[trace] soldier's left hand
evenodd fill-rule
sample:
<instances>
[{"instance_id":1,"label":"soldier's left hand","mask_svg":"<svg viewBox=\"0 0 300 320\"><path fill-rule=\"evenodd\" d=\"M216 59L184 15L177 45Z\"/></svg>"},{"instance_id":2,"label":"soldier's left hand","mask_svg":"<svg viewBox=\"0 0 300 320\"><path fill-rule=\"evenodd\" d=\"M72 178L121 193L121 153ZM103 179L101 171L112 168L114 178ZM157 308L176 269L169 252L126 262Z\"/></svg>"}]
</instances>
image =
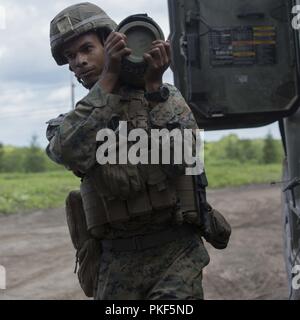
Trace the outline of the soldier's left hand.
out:
<instances>
[{"instance_id":1,"label":"soldier's left hand","mask_svg":"<svg viewBox=\"0 0 300 320\"><path fill-rule=\"evenodd\" d=\"M152 46L149 52L144 54L144 58L148 65L144 78L146 86L146 91L156 91L162 83L163 74L167 70L171 63L171 51L170 42L168 41L157 40L152 43Z\"/></svg>"}]
</instances>

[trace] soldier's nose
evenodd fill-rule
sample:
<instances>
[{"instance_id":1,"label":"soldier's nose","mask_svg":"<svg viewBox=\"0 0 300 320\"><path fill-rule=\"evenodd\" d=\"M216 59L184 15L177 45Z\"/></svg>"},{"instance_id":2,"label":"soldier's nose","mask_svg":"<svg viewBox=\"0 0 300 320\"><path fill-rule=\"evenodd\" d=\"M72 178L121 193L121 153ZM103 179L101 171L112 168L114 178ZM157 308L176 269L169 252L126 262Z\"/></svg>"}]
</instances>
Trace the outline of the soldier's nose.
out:
<instances>
[{"instance_id":1,"label":"soldier's nose","mask_svg":"<svg viewBox=\"0 0 300 320\"><path fill-rule=\"evenodd\" d=\"M87 65L87 60L85 55L79 54L76 57L76 66L79 67Z\"/></svg>"}]
</instances>

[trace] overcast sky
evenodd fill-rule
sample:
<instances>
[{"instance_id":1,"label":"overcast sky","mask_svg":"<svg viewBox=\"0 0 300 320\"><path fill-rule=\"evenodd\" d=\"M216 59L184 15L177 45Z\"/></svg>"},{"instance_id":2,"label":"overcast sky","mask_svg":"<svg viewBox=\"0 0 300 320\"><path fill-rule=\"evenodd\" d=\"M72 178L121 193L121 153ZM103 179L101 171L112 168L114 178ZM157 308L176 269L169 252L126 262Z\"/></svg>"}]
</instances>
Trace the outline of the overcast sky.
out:
<instances>
[{"instance_id":1,"label":"overcast sky","mask_svg":"<svg viewBox=\"0 0 300 320\"><path fill-rule=\"evenodd\" d=\"M70 97L70 73L66 67L58 67L52 58L49 45L49 26L50 22L56 14L67 6L78 3L80 1L65 0L39 1L35 0L0 0L0 111L0 143L22 146L28 145L33 134L38 134L39 142L43 147L47 143L45 137L46 121L70 110L71 106ZM167 0L133 0L129 1L113 0L105 1L97 0L92 2L100 6L118 23L129 15L139 13L147 13L159 23L167 37L169 30ZM257 129L237 130L230 131L236 133L241 137L246 138L264 137L270 130L275 137L279 137L277 124L271 126ZM208 140L215 140L229 133L229 131L207 133L204 137ZM76 100L86 95L87 91L76 84ZM173 82L172 74L169 70L164 81Z\"/></svg>"}]
</instances>

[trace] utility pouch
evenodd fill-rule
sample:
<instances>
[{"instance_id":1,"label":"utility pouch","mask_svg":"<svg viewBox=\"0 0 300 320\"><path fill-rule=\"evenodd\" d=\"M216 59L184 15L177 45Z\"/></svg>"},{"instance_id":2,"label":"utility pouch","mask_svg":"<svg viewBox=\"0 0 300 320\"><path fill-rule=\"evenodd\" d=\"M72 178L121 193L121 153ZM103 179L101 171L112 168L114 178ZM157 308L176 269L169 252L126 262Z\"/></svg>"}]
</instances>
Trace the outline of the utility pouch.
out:
<instances>
[{"instance_id":1,"label":"utility pouch","mask_svg":"<svg viewBox=\"0 0 300 320\"><path fill-rule=\"evenodd\" d=\"M172 187L169 182L167 180L165 181L160 183L156 185L148 185L149 195L151 203L152 206L154 210L161 210L169 208L175 207L177 203L177 197L176 192L173 185Z\"/></svg>"},{"instance_id":2,"label":"utility pouch","mask_svg":"<svg viewBox=\"0 0 300 320\"><path fill-rule=\"evenodd\" d=\"M101 198L93 184L91 182L90 178L85 177L82 181L80 188L81 198L82 196L82 203L86 219L87 228L88 232L89 230L92 234L94 229L104 225L107 223L107 218L108 210L105 205L105 201Z\"/></svg>"},{"instance_id":3,"label":"utility pouch","mask_svg":"<svg viewBox=\"0 0 300 320\"><path fill-rule=\"evenodd\" d=\"M78 273L77 273L80 285L82 289L87 297L93 297L96 284L97 284L97 280L101 251L101 246L100 242L92 238L91 237L87 229L85 214L83 207L82 198L79 191L72 191L68 196L66 200L66 214L67 222L71 239L76 252L76 263L75 274L77 271L77 264L79 264Z\"/></svg>"},{"instance_id":4,"label":"utility pouch","mask_svg":"<svg viewBox=\"0 0 300 320\"><path fill-rule=\"evenodd\" d=\"M107 219L108 223L112 223L116 222L127 221L130 219L126 205L126 201L119 199L112 199L108 200L107 198L106 202L107 210Z\"/></svg>"},{"instance_id":5,"label":"utility pouch","mask_svg":"<svg viewBox=\"0 0 300 320\"><path fill-rule=\"evenodd\" d=\"M218 211L214 209L212 209L208 214L207 225L208 227L204 229L203 236L206 241L210 243L214 248L219 249L221 250L226 248L228 244L231 234L231 228L230 224L226 221L225 217Z\"/></svg>"},{"instance_id":6,"label":"utility pouch","mask_svg":"<svg viewBox=\"0 0 300 320\"><path fill-rule=\"evenodd\" d=\"M98 273L100 266L100 259L102 247L100 241L93 238L86 241L81 249L77 253L77 257L79 264L78 273L77 273L80 285L86 296L92 298L95 292L97 284Z\"/></svg>"},{"instance_id":7,"label":"utility pouch","mask_svg":"<svg viewBox=\"0 0 300 320\"><path fill-rule=\"evenodd\" d=\"M194 176L195 189L196 191L197 207L199 216L198 223L201 230L202 235L208 243L209 242L215 249L224 249L227 247L231 234L231 229L230 225L226 220L224 216L218 211L212 208L208 203L206 197L206 187L208 186L208 182L204 171L200 176Z\"/></svg>"},{"instance_id":8,"label":"utility pouch","mask_svg":"<svg viewBox=\"0 0 300 320\"><path fill-rule=\"evenodd\" d=\"M147 191L143 191L138 194L135 198L131 198L126 201L129 214L133 217L147 215L145 214L150 214L152 211L152 209L149 197Z\"/></svg>"},{"instance_id":9,"label":"utility pouch","mask_svg":"<svg viewBox=\"0 0 300 320\"><path fill-rule=\"evenodd\" d=\"M87 230L87 227L85 213L83 207L82 199L81 195L79 191L71 191L66 200L66 215L69 231L74 248L78 250L82 247L86 240L90 239L90 236Z\"/></svg>"},{"instance_id":10,"label":"utility pouch","mask_svg":"<svg viewBox=\"0 0 300 320\"><path fill-rule=\"evenodd\" d=\"M151 205L154 210L161 210L169 208L175 207L177 202L177 196L175 186L171 184L168 180L166 175L160 167L159 165L150 165L146 167L147 171L147 178L148 192L150 200Z\"/></svg>"}]
</instances>

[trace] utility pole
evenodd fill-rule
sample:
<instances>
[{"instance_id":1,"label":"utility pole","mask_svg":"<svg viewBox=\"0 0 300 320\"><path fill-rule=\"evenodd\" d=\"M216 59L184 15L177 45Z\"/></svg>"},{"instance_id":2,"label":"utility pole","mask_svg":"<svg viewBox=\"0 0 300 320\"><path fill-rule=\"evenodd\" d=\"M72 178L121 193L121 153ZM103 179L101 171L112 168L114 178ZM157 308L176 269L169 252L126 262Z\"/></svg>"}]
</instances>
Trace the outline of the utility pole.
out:
<instances>
[{"instance_id":1,"label":"utility pole","mask_svg":"<svg viewBox=\"0 0 300 320\"><path fill-rule=\"evenodd\" d=\"M75 90L76 84L75 86L74 79L72 73L71 74L71 109L74 110L75 108Z\"/></svg>"}]
</instances>

